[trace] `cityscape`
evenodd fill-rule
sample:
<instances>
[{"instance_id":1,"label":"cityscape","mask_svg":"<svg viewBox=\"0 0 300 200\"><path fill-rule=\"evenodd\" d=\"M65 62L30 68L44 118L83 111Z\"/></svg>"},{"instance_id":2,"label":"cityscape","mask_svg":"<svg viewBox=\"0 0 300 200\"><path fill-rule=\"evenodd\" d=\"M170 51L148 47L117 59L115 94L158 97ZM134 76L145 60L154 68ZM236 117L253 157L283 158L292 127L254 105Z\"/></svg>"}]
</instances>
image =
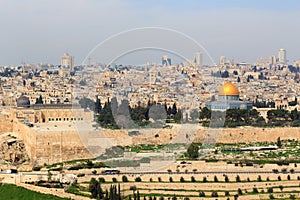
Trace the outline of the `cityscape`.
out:
<instances>
[{"instance_id":1,"label":"cityscape","mask_svg":"<svg viewBox=\"0 0 300 200\"><path fill-rule=\"evenodd\" d=\"M27 8L24 20L35 18L25 24L29 27L41 26L33 31L25 28L21 36L17 31L8 36L5 30L10 31L7 20L3 25L3 34L0 41L7 50L1 50L0 69L0 199L43 199L152 200L185 200L300 199L300 58L295 37L299 31L297 25L290 20L297 18L300 5L297 1L289 0L286 4L277 0L267 8L264 3L257 1L243 3L231 0L226 3L218 0L210 2L188 0L189 4L167 1L172 12L181 11L182 17L169 15L170 11L160 12L167 4L120 1L74 1L74 10L60 11L66 7L70 8L70 1L62 1L60 9L57 1L47 2L47 6L31 1L24 3L14 1L2 3L7 10L0 8L9 17L11 8L18 10L22 7ZM189 26L180 19L206 16L212 18L201 21L199 27ZM283 18L289 20L280 25L285 28L291 25L294 29L278 29L268 29L276 18L280 23ZM13 26L24 27L15 20L21 20L20 13L9 19ZM90 32L74 29L73 24L90 28ZM99 24L103 26L96 38L92 30ZM61 33L53 28L68 27L66 21L70 23L69 32L60 28ZM222 14L224 19L211 17L212 13ZM48 36L49 33L66 38L63 40ZM115 12L120 21L116 21L109 15ZM151 20L159 15L159 26ZM69 15L82 10L81 17ZM49 11L57 8L57 18ZM75 39L72 45L66 45L71 37ZM226 21L226 26L214 26L218 23ZM132 25L124 28L123 24L131 21ZM43 36L45 41L36 46ZM202 38L194 37L194 33L200 34ZM115 31L118 24L123 29ZM237 28L240 22L246 26L242 27ZM83 35L78 38L76 30ZM248 12L253 13L251 17L246 16ZM271 34L264 33L265 27ZM240 44L240 38L247 42ZM91 19L95 26L88 24ZM40 35L34 37L35 30ZM178 24L171 29L173 23ZM9 46L5 40L11 41ZM262 20L256 20L258 15ZM33 45L26 45L28 41Z\"/></svg>"}]
</instances>

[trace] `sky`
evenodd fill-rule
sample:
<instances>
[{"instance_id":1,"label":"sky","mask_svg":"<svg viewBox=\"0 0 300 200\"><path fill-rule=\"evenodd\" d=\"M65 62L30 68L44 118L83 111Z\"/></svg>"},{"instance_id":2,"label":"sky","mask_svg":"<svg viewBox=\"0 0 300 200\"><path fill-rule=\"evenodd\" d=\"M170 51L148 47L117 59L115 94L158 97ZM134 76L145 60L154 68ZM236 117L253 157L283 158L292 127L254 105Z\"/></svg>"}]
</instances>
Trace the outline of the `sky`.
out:
<instances>
[{"instance_id":1,"label":"sky","mask_svg":"<svg viewBox=\"0 0 300 200\"><path fill-rule=\"evenodd\" d=\"M22 63L45 63L60 64L60 58L65 51L74 56L76 64L81 64L95 46L115 34L136 28L149 27L158 27L175 30L192 38L204 47L214 61L218 62L219 57L223 55L236 61L253 62L258 58L276 55L280 48L285 48L287 52L287 57L290 63L300 58L299 45L300 27L299 23L300 15L300 1L294 0L208 0L154 0L150 1L144 0L13 0L0 0L0 65L18 65ZM178 50L180 46L185 46L186 40L178 39L170 39L165 34L160 40L168 39L163 47ZM110 48L107 54L111 54L127 42L120 39L110 44L106 43L106 48ZM107 57L104 46L99 46L103 49L99 55L93 55L95 60ZM137 43L136 39L145 37L145 35L133 34L128 40ZM148 33L146 39L157 39L156 33ZM138 44L131 46L126 46L127 50L139 46ZM135 62L131 56L127 62ZM153 58L155 63L158 59L149 57L149 61Z\"/></svg>"}]
</instances>

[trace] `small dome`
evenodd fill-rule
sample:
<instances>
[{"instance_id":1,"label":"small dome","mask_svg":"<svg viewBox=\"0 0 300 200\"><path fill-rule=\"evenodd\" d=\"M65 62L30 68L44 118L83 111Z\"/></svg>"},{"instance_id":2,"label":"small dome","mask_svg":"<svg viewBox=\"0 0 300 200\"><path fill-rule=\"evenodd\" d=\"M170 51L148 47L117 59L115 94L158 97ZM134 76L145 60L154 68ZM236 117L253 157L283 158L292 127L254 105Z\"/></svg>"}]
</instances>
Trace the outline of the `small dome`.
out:
<instances>
[{"instance_id":1,"label":"small dome","mask_svg":"<svg viewBox=\"0 0 300 200\"><path fill-rule=\"evenodd\" d=\"M17 107L29 107L30 105L30 101L28 97L23 95L21 96L17 99Z\"/></svg>"},{"instance_id":2,"label":"small dome","mask_svg":"<svg viewBox=\"0 0 300 200\"><path fill-rule=\"evenodd\" d=\"M220 88L219 92L219 96L239 96L239 91L237 87L235 87L237 86L231 83L232 82L228 82L226 83Z\"/></svg>"}]
</instances>

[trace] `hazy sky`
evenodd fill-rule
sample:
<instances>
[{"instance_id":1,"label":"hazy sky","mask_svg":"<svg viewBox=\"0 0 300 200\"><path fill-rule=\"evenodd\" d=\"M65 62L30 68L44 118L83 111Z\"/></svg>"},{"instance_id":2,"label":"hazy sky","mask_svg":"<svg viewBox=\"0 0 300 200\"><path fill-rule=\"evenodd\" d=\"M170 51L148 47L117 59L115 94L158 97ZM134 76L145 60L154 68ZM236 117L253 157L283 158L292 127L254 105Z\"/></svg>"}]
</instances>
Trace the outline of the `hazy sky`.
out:
<instances>
[{"instance_id":1,"label":"hazy sky","mask_svg":"<svg viewBox=\"0 0 300 200\"><path fill-rule=\"evenodd\" d=\"M108 37L121 31L139 27L149 26L164 27L174 29L184 33L194 38L206 48L214 60L218 61L220 55L224 55L237 61L255 62L256 58L277 55L278 49L285 47L289 61L300 59L299 43L300 29L300 0L203 0L187 1L177 0L55 0L0 0L0 65L19 64L23 61L29 63L48 63L59 64L61 56L65 51L75 56L76 63L81 63L90 50L96 45Z\"/></svg>"}]
</instances>

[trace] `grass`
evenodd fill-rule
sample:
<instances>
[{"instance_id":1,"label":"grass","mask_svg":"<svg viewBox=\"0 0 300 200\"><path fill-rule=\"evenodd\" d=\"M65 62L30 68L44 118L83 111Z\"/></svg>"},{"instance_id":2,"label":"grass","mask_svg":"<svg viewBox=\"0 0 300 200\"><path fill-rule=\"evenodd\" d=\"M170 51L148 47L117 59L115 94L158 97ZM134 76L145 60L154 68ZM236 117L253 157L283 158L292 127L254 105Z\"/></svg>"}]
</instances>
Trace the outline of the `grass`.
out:
<instances>
[{"instance_id":1,"label":"grass","mask_svg":"<svg viewBox=\"0 0 300 200\"><path fill-rule=\"evenodd\" d=\"M69 198L61 198L53 195L47 194L45 194L29 190L22 187L17 186L10 184L1 184L0 187L0 199L3 200L17 200L22 199L41 200L66 200Z\"/></svg>"},{"instance_id":2,"label":"grass","mask_svg":"<svg viewBox=\"0 0 300 200\"><path fill-rule=\"evenodd\" d=\"M84 187L74 183L66 190L66 192L71 193L77 195L79 195L91 198L92 196L90 194L82 193L88 191L87 188Z\"/></svg>"}]
</instances>

